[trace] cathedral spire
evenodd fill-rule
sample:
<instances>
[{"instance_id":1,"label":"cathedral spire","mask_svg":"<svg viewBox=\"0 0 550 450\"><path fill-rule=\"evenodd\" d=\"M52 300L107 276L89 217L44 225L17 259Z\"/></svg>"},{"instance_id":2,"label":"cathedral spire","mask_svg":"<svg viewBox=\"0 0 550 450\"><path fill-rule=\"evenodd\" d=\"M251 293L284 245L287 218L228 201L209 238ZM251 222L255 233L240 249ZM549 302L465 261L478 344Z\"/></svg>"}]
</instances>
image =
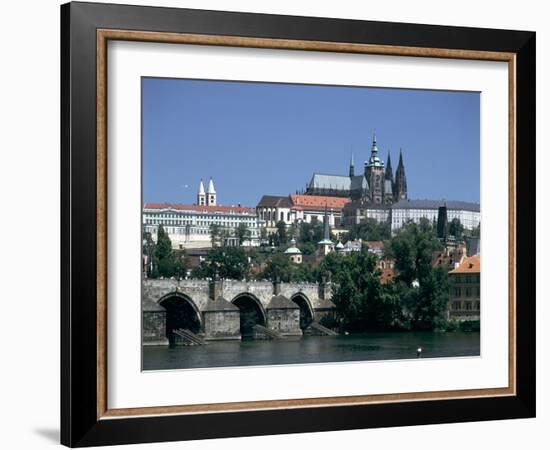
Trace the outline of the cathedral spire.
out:
<instances>
[{"instance_id":1,"label":"cathedral spire","mask_svg":"<svg viewBox=\"0 0 550 450\"><path fill-rule=\"evenodd\" d=\"M400 149L400 153L398 166L396 171L395 180L395 187L394 192L396 202L397 201L408 198L406 177L404 164L403 162L402 149Z\"/></svg>"},{"instance_id":2,"label":"cathedral spire","mask_svg":"<svg viewBox=\"0 0 550 450\"><path fill-rule=\"evenodd\" d=\"M385 178L386 180L390 180L393 184L393 173L391 163L390 152L388 151L387 161L386 165L385 174Z\"/></svg>"},{"instance_id":3,"label":"cathedral spire","mask_svg":"<svg viewBox=\"0 0 550 450\"><path fill-rule=\"evenodd\" d=\"M352 151L350 159L349 173L349 176L352 177L354 176L354 156Z\"/></svg>"}]
</instances>

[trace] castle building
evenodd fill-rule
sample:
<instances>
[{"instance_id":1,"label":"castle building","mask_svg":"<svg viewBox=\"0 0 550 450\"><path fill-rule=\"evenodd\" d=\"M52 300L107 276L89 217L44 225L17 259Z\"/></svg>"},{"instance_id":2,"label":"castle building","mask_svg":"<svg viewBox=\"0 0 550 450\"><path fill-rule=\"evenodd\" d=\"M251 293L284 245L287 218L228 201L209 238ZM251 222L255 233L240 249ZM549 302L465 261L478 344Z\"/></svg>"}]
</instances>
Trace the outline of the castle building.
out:
<instances>
[{"instance_id":1,"label":"castle building","mask_svg":"<svg viewBox=\"0 0 550 450\"><path fill-rule=\"evenodd\" d=\"M354 156L351 157L348 175L338 175L314 173L305 191L305 195L341 197L347 197L353 202L358 202L374 206L383 205L390 205L396 201L407 198L407 184L402 152L401 152L394 182L389 152L386 166L379 156L376 135L374 135L369 159L364 162L363 174L355 175Z\"/></svg>"},{"instance_id":2,"label":"castle building","mask_svg":"<svg viewBox=\"0 0 550 450\"><path fill-rule=\"evenodd\" d=\"M370 219L391 224L392 232L409 222L419 222L423 218L433 221L437 220L439 207L447 205L448 221L458 218L466 229L475 229L480 224L480 207L478 203L438 200L409 200L407 179L402 149L400 149L397 168L394 175L389 151L385 165L380 158L376 136L374 134L369 158L364 163L362 173L356 175L354 154L350 158L348 175L314 173L303 194L284 196L264 195L256 207L259 218L266 223L267 228L274 228L277 222L283 221L287 225L302 221L307 222L324 217L323 210L326 205L330 208L329 224L333 227L349 228Z\"/></svg>"},{"instance_id":3,"label":"castle building","mask_svg":"<svg viewBox=\"0 0 550 450\"><path fill-rule=\"evenodd\" d=\"M256 208L259 219L265 222L267 228L271 229L276 227L277 222L283 221L287 226L297 222L303 222L310 223L314 220L324 220L325 209L330 208L328 219L331 226L336 227L340 225L342 215L342 211L345 205L350 202L349 198L340 197L305 195L293 194L286 196L263 195Z\"/></svg>"},{"instance_id":4,"label":"castle building","mask_svg":"<svg viewBox=\"0 0 550 450\"><path fill-rule=\"evenodd\" d=\"M157 240L157 232L159 225L163 226L171 241L174 249L199 248L206 248L212 246L211 227L217 225L220 231L219 242L228 245L259 246L261 230L266 224L258 218L255 209L238 206L225 206L217 204L217 196L213 180L209 181L206 192L201 178L197 194L197 204L145 203L142 210L143 231L151 233L153 240ZM237 228L243 225L247 229L247 237L241 244L237 235Z\"/></svg>"},{"instance_id":5,"label":"castle building","mask_svg":"<svg viewBox=\"0 0 550 450\"><path fill-rule=\"evenodd\" d=\"M463 226L468 229L475 229L480 223L481 218L480 211L480 204L461 201L431 200L413 200L403 199L392 205L391 210L391 226L392 230L396 230L402 227L405 223L410 222L419 223L422 218L425 218L432 222L438 221L440 207L446 206L447 219L449 222L456 218L460 221Z\"/></svg>"}]
</instances>

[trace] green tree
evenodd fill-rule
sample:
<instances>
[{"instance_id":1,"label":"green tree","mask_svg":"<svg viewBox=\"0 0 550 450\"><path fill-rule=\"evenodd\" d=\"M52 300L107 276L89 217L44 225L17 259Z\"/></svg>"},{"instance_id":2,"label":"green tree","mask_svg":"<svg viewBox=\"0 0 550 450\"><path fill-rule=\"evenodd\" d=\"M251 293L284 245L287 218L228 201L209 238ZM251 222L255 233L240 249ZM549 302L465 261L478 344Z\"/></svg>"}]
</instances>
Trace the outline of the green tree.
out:
<instances>
[{"instance_id":1,"label":"green tree","mask_svg":"<svg viewBox=\"0 0 550 450\"><path fill-rule=\"evenodd\" d=\"M442 245L437 238L433 227L429 220L423 219L419 224L413 223L408 223L401 228L386 247L386 254L395 258L395 267L397 271L397 278L410 287L414 281L420 281L431 273L432 252L442 249Z\"/></svg>"},{"instance_id":2,"label":"green tree","mask_svg":"<svg viewBox=\"0 0 550 450\"><path fill-rule=\"evenodd\" d=\"M292 275L292 264L289 259L288 256L282 253L275 253L269 260L265 269L260 275L259 278L274 281L278 280L284 282L290 282Z\"/></svg>"},{"instance_id":3,"label":"green tree","mask_svg":"<svg viewBox=\"0 0 550 450\"><path fill-rule=\"evenodd\" d=\"M170 239L163 226L159 224L157 231L157 240L153 258L154 274L163 277L171 277L175 275L175 260Z\"/></svg>"},{"instance_id":4,"label":"green tree","mask_svg":"<svg viewBox=\"0 0 550 450\"><path fill-rule=\"evenodd\" d=\"M352 331L362 331L373 327L373 323L377 323L378 319L373 315L380 316L377 311L378 306L381 302L381 287L379 279L379 273L376 268L377 262L376 256L370 253L364 246L359 252L354 252L348 256L331 253L324 259L321 265L320 274L329 274L334 284L332 299L345 329Z\"/></svg>"},{"instance_id":5,"label":"green tree","mask_svg":"<svg viewBox=\"0 0 550 450\"><path fill-rule=\"evenodd\" d=\"M397 282L402 306L414 329L431 330L442 328L445 321L444 316L448 300L448 289L447 272L442 268L433 269L431 261L433 252L441 249L441 244L437 238L433 225L426 219L418 224L410 223L404 226L391 241L388 250L389 254L395 258L395 267L397 271Z\"/></svg>"},{"instance_id":6,"label":"green tree","mask_svg":"<svg viewBox=\"0 0 550 450\"><path fill-rule=\"evenodd\" d=\"M218 246L222 236L222 231L221 226L215 223L211 223L209 231L210 231L211 246L214 247Z\"/></svg>"},{"instance_id":7,"label":"green tree","mask_svg":"<svg viewBox=\"0 0 550 450\"><path fill-rule=\"evenodd\" d=\"M276 223L277 232L276 234L278 241L278 247L287 243L287 234L286 225L284 221L280 220L280 221Z\"/></svg>"},{"instance_id":8,"label":"green tree","mask_svg":"<svg viewBox=\"0 0 550 450\"><path fill-rule=\"evenodd\" d=\"M298 245L298 247L303 254L306 255L313 255L315 252L317 248L315 244L311 242L306 242Z\"/></svg>"},{"instance_id":9,"label":"green tree","mask_svg":"<svg viewBox=\"0 0 550 450\"><path fill-rule=\"evenodd\" d=\"M317 243L323 239L324 228L322 222L318 220L315 216L310 223L302 222L299 224L299 228L297 234L298 241L302 244L310 243L316 246Z\"/></svg>"},{"instance_id":10,"label":"green tree","mask_svg":"<svg viewBox=\"0 0 550 450\"><path fill-rule=\"evenodd\" d=\"M239 223L235 230L236 237L238 238L239 244L240 245L242 246L245 241L249 240L251 235L250 231L246 225L245 223Z\"/></svg>"},{"instance_id":11,"label":"green tree","mask_svg":"<svg viewBox=\"0 0 550 450\"><path fill-rule=\"evenodd\" d=\"M344 237L345 242L352 240L361 239L365 241L384 241L391 238L391 226L389 222L379 222L373 218L368 218L362 223L353 225L351 229Z\"/></svg>"},{"instance_id":12,"label":"green tree","mask_svg":"<svg viewBox=\"0 0 550 450\"><path fill-rule=\"evenodd\" d=\"M193 278L212 278L216 277L220 278L241 280L247 278L249 274L249 263L247 255L243 248L239 247L217 247L210 250L207 255L205 260L197 267L193 269L192 274Z\"/></svg>"},{"instance_id":13,"label":"green tree","mask_svg":"<svg viewBox=\"0 0 550 450\"><path fill-rule=\"evenodd\" d=\"M417 290L417 298L411 309L412 315L412 324L415 329L426 330L431 330L444 328L446 321L444 317L448 301L448 278L447 273L443 268L439 267L430 272L430 274L423 279Z\"/></svg>"},{"instance_id":14,"label":"green tree","mask_svg":"<svg viewBox=\"0 0 550 450\"><path fill-rule=\"evenodd\" d=\"M449 234L453 236L457 239L461 239L463 235L464 231L464 226L463 226L458 218L453 218L449 225Z\"/></svg>"}]
</instances>

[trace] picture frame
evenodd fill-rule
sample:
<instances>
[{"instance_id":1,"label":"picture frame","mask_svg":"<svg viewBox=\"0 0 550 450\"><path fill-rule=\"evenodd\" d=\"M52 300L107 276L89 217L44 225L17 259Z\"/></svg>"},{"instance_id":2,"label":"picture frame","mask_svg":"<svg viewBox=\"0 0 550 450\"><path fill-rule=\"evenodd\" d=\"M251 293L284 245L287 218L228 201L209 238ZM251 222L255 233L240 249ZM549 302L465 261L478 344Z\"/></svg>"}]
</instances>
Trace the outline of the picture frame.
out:
<instances>
[{"instance_id":1,"label":"picture frame","mask_svg":"<svg viewBox=\"0 0 550 450\"><path fill-rule=\"evenodd\" d=\"M531 32L304 17L72 2L61 7L61 322L61 443L71 447L245 436L535 417L535 273L533 269L535 246L535 33ZM197 405L150 406L146 408L110 409L107 400L107 270L107 170L107 42L116 40L126 41L274 49L431 58L501 61L508 63L509 79L508 182L509 220L508 245L509 267L508 303L509 311L509 382L506 388L401 393L340 397L294 398L253 402L212 403Z\"/></svg>"}]
</instances>

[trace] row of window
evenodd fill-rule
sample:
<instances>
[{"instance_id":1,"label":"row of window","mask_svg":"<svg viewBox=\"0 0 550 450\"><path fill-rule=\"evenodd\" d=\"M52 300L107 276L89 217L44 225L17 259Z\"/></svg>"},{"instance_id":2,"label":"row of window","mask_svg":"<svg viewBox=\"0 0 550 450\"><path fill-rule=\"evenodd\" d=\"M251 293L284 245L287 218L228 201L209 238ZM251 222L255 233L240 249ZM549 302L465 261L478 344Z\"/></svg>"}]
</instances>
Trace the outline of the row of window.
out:
<instances>
[{"instance_id":1,"label":"row of window","mask_svg":"<svg viewBox=\"0 0 550 450\"><path fill-rule=\"evenodd\" d=\"M478 301L473 302L471 301L463 301L465 302L458 301L454 301L452 304L452 308L450 308L454 311L479 311L480 309L480 302Z\"/></svg>"},{"instance_id":2,"label":"row of window","mask_svg":"<svg viewBox=\"0 0 550 450\"><path fill-rule=\"evenodd\" d=\"M454 283L464 283L468 284L475 283L480 283L480 276L479 274L471 275L456 274L452 274L453 278L452 279Z\"/></svg>"},{"instance_id":3,"label":"row of window","mask_svg":"<svg viewBox=\"0 0 550 450\"><path fill-rule=\"evenodd\" d=\"M249 227L253 227L257 226L257 222L252 220L240 221L235 221L234 219L230 221L226 219L216 220L197 220L195 224L190 220L177 220L155 219L150 219L146 218L144 221L146 225L153 225L174 226L183 226L188 225L205 226L207 227L211 224L217 224L221 226L234 227L238 226L241 223L243 223Z\"/></svg>"},{"instance_id":4,"label":"row of window","mask_svg":"<svg viewBox=\"0 0 550 450\"><path fill-rule=\"evenodd\" d=\"M463 288L459 287L455 287L454 290L454 297L461 297L463 292L465 297L471 297L473 292L474 292L474 288L470 287ZM475 290L476 296L479 297L480 295L480 288L479 286L475 288Z\"/></svg>"}]
</instances>

